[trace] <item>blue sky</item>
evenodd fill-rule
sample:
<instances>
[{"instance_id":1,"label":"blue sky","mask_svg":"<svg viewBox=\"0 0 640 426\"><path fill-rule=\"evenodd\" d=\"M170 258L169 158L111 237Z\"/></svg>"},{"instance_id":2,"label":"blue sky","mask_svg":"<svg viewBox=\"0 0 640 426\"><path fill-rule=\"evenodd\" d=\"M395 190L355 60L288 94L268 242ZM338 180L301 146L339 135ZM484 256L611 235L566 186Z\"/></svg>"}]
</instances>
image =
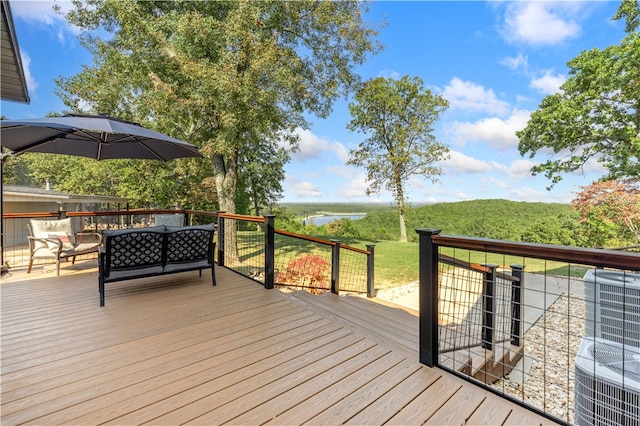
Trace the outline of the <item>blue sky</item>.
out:
<instances>
[{"instance_id":1,"label":"blue sky","mask_svg":"<svg viewBox=\"0 0 640 426\"><path fill-rule=\"evenodd\" d=\"M589 1L533 2L428 1L398 2L373 2L367 20L374 23L386 21L379 38L386 48L358 69L363 78L418 76L430 90L447 98L451 106L442 116L435 129L437 139L451 148L451 158L441 164L445 171L438 184L416 176L406 183L410 203L459 201L473 199L500 198L518 201L570 202L579 188L601 177L604 171L596 164L587 164L582 172L568 175L550 191L546 190L550 183L544 176L530 176L530 166L548 159L546 152L533 159L520 157L514 132L525 127L528 118L546 95L556 92L568 76L567 62L584 50L618 44L624 36L624 22L610 21L620 2ZM324 120L311 117L312 129L301 131L301 149L287 166L283 202L373 202L391 204L391 194L384 192L377 196L366 197L365 170L345 165L349 153L362 139L362 135L345 130L350 118L346 99L335 103L333 115ZM10 1L32 101L29 105L2 101L1 113L11 119L41 117L48 113L63 110L64 106L55 94L54 77L73 75L92 60L76 39L77 31L52 11L53 1ZM70 3L58 2L64 10Z\"/></svg>"}]
</instances>

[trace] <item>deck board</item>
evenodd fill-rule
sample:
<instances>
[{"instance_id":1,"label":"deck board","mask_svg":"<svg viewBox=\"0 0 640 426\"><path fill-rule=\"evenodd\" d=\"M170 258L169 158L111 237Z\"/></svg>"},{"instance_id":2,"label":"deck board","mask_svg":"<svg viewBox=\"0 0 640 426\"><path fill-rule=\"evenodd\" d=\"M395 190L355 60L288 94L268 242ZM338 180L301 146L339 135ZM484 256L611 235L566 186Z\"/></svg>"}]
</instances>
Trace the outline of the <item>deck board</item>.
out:
<instances>
[{"instance_id":1,"label":"deck board","mask_svg":"<svg viewBox=\"0 0 640 426\"><path fill-rule=\"evenodd\" d=\"M418 363L418 321L415 313L389 304L381 305L360 297L313 296L307 293L286 293L262 288L259 284L223 268L218 268L218 286L211 286L210 275L194 272L109 284L106 289L106 307L99 308L96 270L79 267L77 271L64 270L59 278L51 273L10 273L0 283L1 409L1 425L33 424L120 425L147 424L379 424L462 423L466 421L541 424L547 420L441 370L429 368Z\"/></svg>"}]
</instances>

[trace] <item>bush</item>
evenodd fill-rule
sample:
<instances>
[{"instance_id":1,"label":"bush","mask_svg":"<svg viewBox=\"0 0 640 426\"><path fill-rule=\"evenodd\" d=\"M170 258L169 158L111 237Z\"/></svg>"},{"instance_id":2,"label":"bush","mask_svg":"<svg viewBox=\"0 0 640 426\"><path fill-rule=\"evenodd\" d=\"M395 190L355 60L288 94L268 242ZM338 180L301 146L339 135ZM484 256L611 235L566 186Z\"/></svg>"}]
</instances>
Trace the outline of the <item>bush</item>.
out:
<instances>
[{"instance_id":1,"label":"bush","mask_svg":"<svg viewBox=\"0 0 640 426\"><path fill-rule=\"evenodd\" d=\"M348 218L341 218L343 219L336 220L329 223L325 226L325 231L327 235L335 237L350 238L360 238L360 234L358 230L354 225L353 221Z\"/></svg>"},{"instance_id":2,"label":"bush","mask_svg":"<svg viewBox=\"0 0 640 426\"><path fill-rule=\"evenodd\" d=\"M316 255L308 254L292 260L287 265L286 270L277 275L277 284L286 284L310 288L330 290L331 286L330 271L330 263L321 257Z\"/></svg>"}]
</instances>

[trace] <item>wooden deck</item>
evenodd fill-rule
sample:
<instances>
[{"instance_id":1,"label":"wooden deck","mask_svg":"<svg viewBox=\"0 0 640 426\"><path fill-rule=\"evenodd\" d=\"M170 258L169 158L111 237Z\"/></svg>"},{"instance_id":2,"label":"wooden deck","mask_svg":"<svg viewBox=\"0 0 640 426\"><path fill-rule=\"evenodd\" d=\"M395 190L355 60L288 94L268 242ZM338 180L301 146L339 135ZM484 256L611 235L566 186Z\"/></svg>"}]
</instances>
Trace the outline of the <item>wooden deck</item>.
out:
<instances>
[{"instance_id":1,"label":"wooden deck","mask_svg":"<svg viewBox=\"0 0 640 426\"><path fill-rule=\"evenodd\" d=\"M37 269L29 276L19 271L2 277L0 288L1 308L1 425L29 424L124 425L150 423L159 425L192 424L390 424L394 425L435 424L546 424L550 421L441 370L429 368L418 363L418 318L404 309L356 297L321 296L266 290L252 281L223 268L218 268L218 286L212 287L207 272L201 277L195 272L111 284L107 285L105 308L99 308L97 273L94 260L72 266L64 264L59 278Z\"/></svg>"}]
</instances>

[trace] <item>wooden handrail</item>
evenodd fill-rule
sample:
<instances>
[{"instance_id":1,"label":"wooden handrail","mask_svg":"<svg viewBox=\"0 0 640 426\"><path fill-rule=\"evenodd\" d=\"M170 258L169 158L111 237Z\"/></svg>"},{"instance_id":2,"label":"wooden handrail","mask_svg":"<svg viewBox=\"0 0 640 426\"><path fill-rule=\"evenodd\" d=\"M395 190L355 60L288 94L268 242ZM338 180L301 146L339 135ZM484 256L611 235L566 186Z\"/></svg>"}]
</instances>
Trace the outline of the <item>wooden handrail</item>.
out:
<instances>
[{"instance_id":1,"label":"wooden handrail","mask_svg":"<svg viewBox=\"0 0 640 426\"><path fill-rule=\"evenodd\" d=\"M330 246L334 246L336 243L332 241L329 241L314 237L309 236L307 235L299 234L283 230L276 229L275 232L277 234L287 236L304 240Z\"/></svg>"},{"instance_id":2,"label":"wooden handrail","mask_svg":"<svg viewBox=\"0 0 640 426\"><path fill-rule=\"evenodd\" d=\"M86 217L109 216L143 215L162 214L185 214L205 216L215 217L219 214L216 212L211 212L191 210L147 209L128 209L130 210L106 211L69 211L65 212L66 217ZM58 212L27 212L23 213L2 213L2 219L24 219L28 218L59 217L60 213Z\"/></svg>"},{"instance_id":3,"label":"wooden handrail","mask_svg":"<svg viewBox=\"0 0 640 426\"><path fill-rule=\"evenodd\" d=\"M302 234L299 234L283 230L276 229L275 232L277 234L291 237L301 239L307 241L313 242L330 246L336 246L336 241L330 241ZM369 255L370 251L347 245L340 243L340 248L351 251L357 252L363 254Z\"/></svg>"},{"instance_id":4,"label":"wooden handrail","mask_svg":"<svg viewBox=\"0 0 640 426\"><path fill-rule=\"evenodd\" d=\"M254 216L244 215L225 213L218 213L218 217L224 218L227 219L241 220L260 223L264 223L265 222L264 217Z\"/></svg>"},{"instance_id":5,"label":"wooden handrail","mask_svg":"<svg viewBox=\"0 0 640 426\"><path fill-rule=\"evenodd\" d=\"M431 235L432 242L440 246L465 249L511 255L550 260L597 266L616 268L627 270L640 270L640 253L623 252L603 249L596 249L539 244L508 241L443 235Z\"/></svg>"},{"instance_id":6,"label":"wooden handrail","mask_svg":"<svg viewBox=\"0 0 640 426\"><path fill-rule=\"evenodd\" d=\"M59 216L57 212L36 212L32 213L3 213L2 216L3 219L19 219L38 218L47 217L56 218Z\"/></svg>"}]
</instances>

